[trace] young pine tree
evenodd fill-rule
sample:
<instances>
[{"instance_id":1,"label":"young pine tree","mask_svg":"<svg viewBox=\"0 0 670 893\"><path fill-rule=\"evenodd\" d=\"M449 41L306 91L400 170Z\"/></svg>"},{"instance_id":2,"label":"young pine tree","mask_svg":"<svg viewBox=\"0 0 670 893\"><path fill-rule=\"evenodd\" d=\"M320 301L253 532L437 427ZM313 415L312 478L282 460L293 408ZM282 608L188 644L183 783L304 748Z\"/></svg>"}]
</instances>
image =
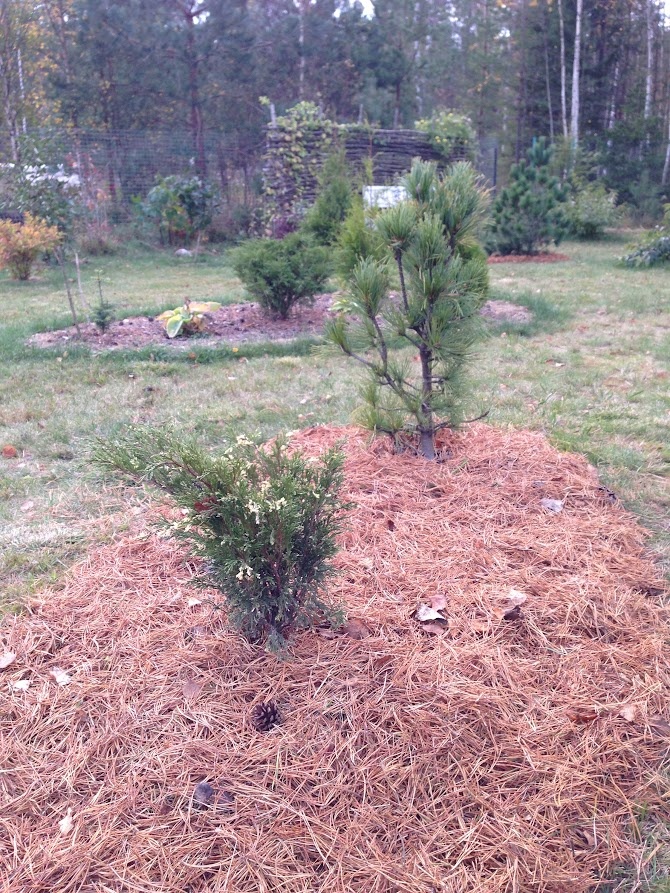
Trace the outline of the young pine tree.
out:
<instances>
[{"instance_id":1,"label":"young pine tree","mask_svg":"<svg viewBox=\"0 0 670 893\"><path fill-rule=\"evenodd\" d=\"M486 209L486 193L479 185L476 173L469 163L455 163L441 179L434 164L416 160L404 183L410 198L378 216L375 225L388 254L382 259L368 256L359 261L351 276L348 297L343 301L340 309L357 317L357 324L349 325L342 313L327 326L327 339L368 369L368 382L364 392L365 406L360 419L369 428L396 436L402 433L418 436L421 452L427 459L435 458L435 434L441 427L454 426L461 420L464 391L464 368L481 331L479 311L488 291L486 256L478 246L475 235ZM418 351L418 365L403 351L391 350L391 343L400 339ZM396 298L390 291L390 275L395 266L400 292Z\"/></svg>"},{"instance_id":2,"label":"young pine tree","mask_svg":"<svg viewBox=\"0 0 670 893\"><path fill-rule=\"evenodd\" d=\"M557 245L570 228L566 210L567 191L550 171L552 150L541 137L528 151L527 158L512 167L508 186L501 191L493 206L489 236L492 247L501 254L533 254L543 247L553 242Z\"/></svg>"}]
</instances>

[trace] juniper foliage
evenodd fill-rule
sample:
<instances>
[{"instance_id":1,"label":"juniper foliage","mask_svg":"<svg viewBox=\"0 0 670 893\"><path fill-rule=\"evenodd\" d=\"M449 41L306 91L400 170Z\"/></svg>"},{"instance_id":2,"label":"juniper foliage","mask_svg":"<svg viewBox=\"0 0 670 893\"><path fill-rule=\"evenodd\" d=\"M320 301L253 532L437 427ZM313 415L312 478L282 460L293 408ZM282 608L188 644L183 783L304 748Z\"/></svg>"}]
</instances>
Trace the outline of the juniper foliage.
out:
<instances>
[{"instance_id":1,"label":"juniper foliage","mask_svg":"<svg viewBox=\"0 0 670 893\"><path fill-rule=\"evenodd\" d=\"M343 456L334 448L315 461L290 450L281 438L265 449L243 437L220 455L211 455L194 441L150 428L136 427L123 437L99 442L93 460L102 467L151 484L170 495L182 512L177 519L166 522L170 533L203 559L202 571L195 581L222 592L230 623L252 641L265 641L272 650L280 649L293 631L327 620L341 624L343 616L319 588L333 571L330 561L336 551L335 538L340 529L344 506L337 497L342 480Z\"/></svg>"}]
</instances>

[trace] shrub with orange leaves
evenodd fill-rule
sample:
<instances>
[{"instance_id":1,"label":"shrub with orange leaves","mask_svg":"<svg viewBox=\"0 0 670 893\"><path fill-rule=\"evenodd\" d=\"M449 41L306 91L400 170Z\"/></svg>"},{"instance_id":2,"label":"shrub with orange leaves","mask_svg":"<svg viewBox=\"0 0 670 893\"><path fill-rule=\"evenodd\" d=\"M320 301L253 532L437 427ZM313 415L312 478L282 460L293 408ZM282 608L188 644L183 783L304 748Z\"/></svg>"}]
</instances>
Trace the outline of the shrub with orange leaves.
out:
<instances>
[{"instance_id":1,"label":"shrub with orange leaves","mask_svg":"<svg viewBox=\"0 0 670 893\"><path fill-rule=\"evenodd\" d=\"M14 223L8 220L0 220L0 268L9 268L12 278L19 280L25 280L29 279L32 267L39 254L53 249L60 242L61 234L57 227L50 225L26 212L24 223Z\"/></svg>"}]
</instances>

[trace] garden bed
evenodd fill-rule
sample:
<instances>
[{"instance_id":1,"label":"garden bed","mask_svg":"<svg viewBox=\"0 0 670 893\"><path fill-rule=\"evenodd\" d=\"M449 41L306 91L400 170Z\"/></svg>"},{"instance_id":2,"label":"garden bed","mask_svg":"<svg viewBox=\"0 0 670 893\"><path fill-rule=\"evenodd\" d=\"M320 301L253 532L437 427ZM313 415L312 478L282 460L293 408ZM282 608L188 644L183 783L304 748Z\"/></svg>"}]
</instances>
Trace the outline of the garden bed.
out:
<instances>
[{"instance_id":1,"label":"garden bed","mask_svg":"<svg viewBox=\"0 0 670 893\"><path fill-rule=\"evenodd\" d=\"M81 338L73 325L65 329L34 334L27 341L27 345L39 348L65 347L76 344L85 344L95 351L136 349L153 345L171 346L177 349L190 349L194 346L216 346L223 342L235 345L250 342L290 340L302 337L316 337L321 336L326 320L334 314L330 309L334 295L326 294L317 297L312 306L298 307L287 320L267 316L258 303L248 302L224 306L215 312L206 314L206 331L201 335L168 339L164 326L152 317L138 316L112 322L104 334L92 323L81 323ZM507 302L488 301L482 311L484 316L498 321L527 322L533 315L524 307Z\"/></svg>"},{"instance_id":2,"label":"garden bed","mask_svg":"<svg viewBox=\"0 0 670 893\"><path fill-rule=\"evenodd\" d=\"M488 258L488 264L511 263L552 263L566 261L570 260L569 256L556 252L545 252L541 253L522 255L493 255Z\"/></svg>"},{"instance_id":3,"label":"garden bed","mask_svg":"<svg viewBox=\"0 0 670 893\"><path fill-rule=\"evenodd\" d=\"M302 632L282 660L228 632L224 615L205 604L206 594L188 587L195 567L173 542L153 536L143 523L115 544L97 549L71 570L61 590L44 592L22 616L4 620L3 651L16 656L2 671L0 720L3 803L0 813L0 875L12 893L166 890L310 893L486 892L587 893L617 864L642 865L641 847L631 829L637 806L650 813L667 807L668 781L659 771L670 742L670 672L665 649L668 615L661 603L665 585L644 550L645 534L581 457L556 452L539 433L503 432L478 423L459 435L443 435L441 463L392 454L385 439L370 444L357 428L318 427L295 435L292 441L312 455L343 439L346 453L344 497L354 503L341 538L332 595L345 603L352 623L344 631ZM283 719L270 732L255 732L250 719L253 704L278 701ZM420 605L438 605L442 621L422 624L414 615ZM196 785L205 780L214 789L206 805L192 798Z\"/></svg>"}]
</instances>

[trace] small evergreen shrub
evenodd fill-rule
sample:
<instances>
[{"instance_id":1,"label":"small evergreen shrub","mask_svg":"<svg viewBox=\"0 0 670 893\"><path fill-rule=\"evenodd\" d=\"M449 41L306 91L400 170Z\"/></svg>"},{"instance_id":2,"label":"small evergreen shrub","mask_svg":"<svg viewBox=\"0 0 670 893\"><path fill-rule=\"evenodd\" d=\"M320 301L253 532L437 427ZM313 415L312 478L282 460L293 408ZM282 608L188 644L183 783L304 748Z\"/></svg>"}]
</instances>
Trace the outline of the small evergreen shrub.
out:
<instances>
[{"instance_id":1,"label":"small evergreen shrub","mask_svg":"<svg viewBox=\"0 0 670 893\"><path fill-rule=\"evenodd\" d=\"M441 178L434 164L416 160L404 183L409 199L383 212L375 220L375 229L386 253L378 259L370 255L358 261L352 272L347 295L339 301L340 314L326 325L326 339L364 367L368 380L363 393L365 404L358 418L367 428L392 435L397 444L407 444L407 437L418 439L418 449L426 459L435 459L435 432L446 426L454 427L462 420L465 391L465 368L482 333L480 310L488 291L487 256L477 247L476 234L486 211L487 196L473 167L467 162L454 163ZM400 339L416 351L418 363L412 363L405 354L389 348ZM391 273L395 265L400 294L391 293ZM351 324L344 314L351 314L356 320Z\"/></svg>"},{"instance_id":2,"label":"small evergreen shrub","mask_svg":"<svg viewBox=\"0 0 670 893\"><path fill-rule=\"evenodd\" d=\"M630 252L619 260L626 267L635 268L650 267L664 263L670 262L670 204L666 204L663 224L643 236L640 242L630 247Z\"/></svg>"},{"instance_id":3,"label":"small evergreen shrub","mask_svg":"<svg viewBox=\"0 0 670 893\"><path fill-rule=\"evenodd\" d=\"M342 153L337 153L326 160L319 177L319 190L316 201L307 213L301 228L315 239L317 243L323 245L330 245L336 242L340 229L352 202L353 192L346 165L346 159Z\"/></svg>"},{"instance_id":4,"label":"small evergreen shrub","mask_svg":"<svg viewBox=\"0 0 670 893\"><path fill-rule=\"evenodd\" d=\"M114 305L106 300L103 294L102 286L101 271L97 271L98 300L92 311L92 320L100 332L104 334L115 317L115 309Z\"/></svg>"},{"instance_id":5,"label":"small evergreen shrub","mask_svg":"<svg viewBox=\"0 0 670 893\"><path fill-rule=\"evenodd\" d=\"M572 197L569 202L567 213L571 232L580 239L589 240L597 239L603 236L606 228L615 224L617 220L617 214L616 205L617 197L616 193L609 191L601 184L592 183L582 186L577 186Z\"/></svg>"},{"instance_id":6,"label":"small evergreen shrub","mask_svg":"<svg viewBox=\"0 0 670 893\"><path fill-rule=\"evenodd\" d=\"M355 195L340 229L336 249L336 272L345 282L350 276L359 261L368 258L380 258L383 252L383 247L380 237L373 225L371 220L367 220L362 199Z\"/></svg>"},{"instance_id":7,"label":"small evergreen shrub","mask_svg":"<svg viewBox=\"0 0 670 893\"><path fill-rule=\"evenodd\" d=\"M312 241L301 232L288 234L283 240L262 239L250 241L235 249L230 255L234 270L250 293L267 312L286 320L291 310L297 303L309 303L324 286L331 272L327 248L314 245Z\"/></svg>"},{"instance_id":8,"label":"small evergreen shrub","mask_svg":"<svg viewBox=\"0 0 670 893\"><path fill-rule=\"evenodd\" d=\"M0 220L0 268L7 267L13 279L25 281L29 279L34 263L42 253L50 251L57 246L61 239L61 234L56 226L51 226L27 212L24 217L24 223L16 223L9 220Z\"/></svg>"},{"instance_id":9,"label":"small evergreen shrub","mask_svg":"<svg viewBox=\"0 0 670 893\"><path fill-rule=\"evenodd\" d=\"M570 228L566 212L566 190L551 172L550 166L552 151L543 138L536 141L527 154L527 158L512 167L509 184L502 190L494 203L491 215L492 219L487 236L487 247L501 254L534 254L551 243L558 245Z\"/></svg>"},{"instance_id":10,"label":"small evergreen shrub","mask_svg":"<svg viewBox=\"0 0 670 893\"><path fill-rule=\"evenodd\" d=\"M316 462L291 452L280 438L268 448L258 448L244 437L222 454L215 457L195 444L168 433L139 427L124 437L99 443L93 457L98 465L150 483L169 494L182 511L177 521L166 522L169 531L203 559L203 570L196 582L217 589L223 594L230 623L252 641L265 641L272 650L282 646L293 631L311 627L325 618L336 625L342 622L343 616L318 589L333 571L329 561L336 552L335 538L340 529L343 506L337 496L342 480L343 456L336 450L330 450Z\"/></svg>"}]
</instances>

